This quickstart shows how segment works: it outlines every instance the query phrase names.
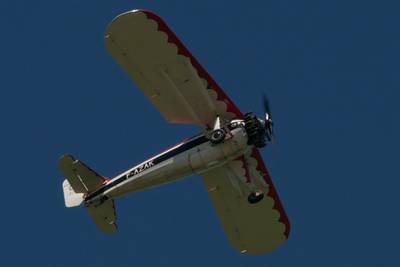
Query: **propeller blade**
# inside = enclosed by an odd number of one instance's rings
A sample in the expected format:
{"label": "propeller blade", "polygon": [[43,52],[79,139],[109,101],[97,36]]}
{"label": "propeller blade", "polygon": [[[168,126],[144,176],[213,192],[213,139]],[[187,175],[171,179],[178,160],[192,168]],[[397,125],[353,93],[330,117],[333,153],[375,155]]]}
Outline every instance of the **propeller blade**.
{"label": "propeller blade", "polygon": [[270,118],[271,116],[271,112],[268,98],[265,93],[264,95],[263,93],[263,102],[264,112],[266,115],[267,113]]}
{"label": "propeller blade", "polygon": [[273,141],[275,138],[275,136],[273,128],[273,123],[272,119],[271,110],[268,98],[266,94],[263,94],[263,105],[265,116],[266,128],[267,134],[267,138],[269,141]]}

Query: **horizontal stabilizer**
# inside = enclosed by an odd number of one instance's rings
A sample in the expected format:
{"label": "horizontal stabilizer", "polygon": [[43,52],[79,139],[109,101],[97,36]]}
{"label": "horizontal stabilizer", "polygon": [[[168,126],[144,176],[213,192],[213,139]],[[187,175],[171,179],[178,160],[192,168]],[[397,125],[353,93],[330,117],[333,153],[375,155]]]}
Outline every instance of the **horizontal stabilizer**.
{"label": "horizontal stabilizer", "polygon": [[117,226],[115,222],[116,218],[115,212],[114,201],[112,200],[107,200],[100,205],[94,204],[87,206],[87,209],[90,216],[96,225],[97,228],[101,231],[105,233],[111,233],[117,230]]}
{"label": "horizontal stabilizer", "polygon": [[63,155],[59,161],[59,167],[68,181],[70,185],[73,189],[75,193],[85,193],[92,192],[100,188],[104,183],[106,179],[94,171],[82,162],[76,159],[70,155]]}

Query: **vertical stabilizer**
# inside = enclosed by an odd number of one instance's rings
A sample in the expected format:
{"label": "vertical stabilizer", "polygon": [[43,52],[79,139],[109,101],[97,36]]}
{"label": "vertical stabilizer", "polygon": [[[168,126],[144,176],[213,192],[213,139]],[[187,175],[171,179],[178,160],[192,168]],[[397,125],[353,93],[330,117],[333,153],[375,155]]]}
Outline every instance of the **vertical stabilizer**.
{"label": "vertical stabilizer", "polygon": [[71,186],[67,179],[65,179],[62,186],[63,186],[64,199],[66,208],[67,207],[75,207],[81,205],[84,200],[84,193],[76,193],[72,187]]}

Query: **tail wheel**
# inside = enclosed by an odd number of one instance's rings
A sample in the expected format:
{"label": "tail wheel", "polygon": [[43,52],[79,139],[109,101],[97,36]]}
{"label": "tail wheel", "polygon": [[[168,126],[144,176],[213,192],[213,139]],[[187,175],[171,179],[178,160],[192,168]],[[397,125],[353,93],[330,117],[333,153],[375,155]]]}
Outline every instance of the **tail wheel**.
{"label": "tail wheel", "polygon": [[220,129],[217,129],[213,131],[210,136],[210,140],[212,144],[217,144],[222,142],[223,141],[224,141],[226,135],[224,130]]}
{"label": "tail wheel", "polygon": [[255,204],[262,200],[264,198],[264,194],[262,192],[258,191],[254,192],[252,192],[248,197],[248,202],[251,204]]}

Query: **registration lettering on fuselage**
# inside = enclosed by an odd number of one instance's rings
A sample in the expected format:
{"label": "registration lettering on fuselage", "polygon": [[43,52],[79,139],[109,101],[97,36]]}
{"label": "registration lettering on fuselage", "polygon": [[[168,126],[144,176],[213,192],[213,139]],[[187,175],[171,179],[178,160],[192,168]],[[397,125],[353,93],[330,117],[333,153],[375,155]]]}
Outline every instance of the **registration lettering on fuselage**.
{"label": "registration lettering on fuselage", "polygon": [[141,173],[142,172],[154,166],[154,165],[153,161],[148,161],[150,162],[147,162],[139,166],[134,169],[129,173],[127,174],[127,178],[129,178]]}

